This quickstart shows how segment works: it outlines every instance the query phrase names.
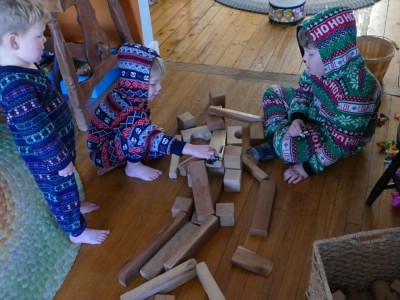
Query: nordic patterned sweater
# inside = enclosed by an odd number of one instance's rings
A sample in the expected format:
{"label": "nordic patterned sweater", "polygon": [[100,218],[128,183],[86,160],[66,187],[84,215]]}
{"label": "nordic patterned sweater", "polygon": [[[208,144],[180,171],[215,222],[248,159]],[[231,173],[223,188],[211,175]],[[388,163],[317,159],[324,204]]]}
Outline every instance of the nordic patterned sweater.
{"label": "nordic patterned sweater", "polygon": [[73,121],[71,113],[67,104],[54,87],[44,71],[14,66],[0,66],[0,104],[7,121],[8,125],[21,156],[33,174],[38,172],[42,172],[44,168],[51,172],[55,173],[67,167],[70,162],[74,162],[75,156],[75,142]]}
{"label": "nordic patterned sweater", "polygon": [[[335,7],[321,12],[299,25],[298,30],[302,27],[309,32],[320,53],[324,66],[325,76],[321,77],[311,75],[305,70],[299,81],[299,87],[295,90],[295,95],[290,107],[289,116],[290,120],[301,119],[316,124],[324,141],[321,149],[302,165],[309,175],[323,171],[325,167],[331,165],[339,159],[360,152],[363,146],[370,140],[375,131],[377,119],[377,112],[380,105],[381,93],[381,87],[372,73],[365,67],[363,59],[356,45],[356,25],[354,15],[349,8]],[[301,54],[303,50],[300,46]]]}
{"label": "nordic patterned sweater", "polygon": [[145,153],[173,154],[181,155],[185,143],[165,134],[151,123],[151,115],[148,103],[148,93],[150,73],[153,60],[158,56],[157,52],[141,45],[128,43],[120,47],[118,51],[118,66],[120,75],[119,80],[105,98],[95,110],[89,128],[87,144],[91,160],[95,165],[106,168],[114,166],[122,161],[137,162],[142,160]]}

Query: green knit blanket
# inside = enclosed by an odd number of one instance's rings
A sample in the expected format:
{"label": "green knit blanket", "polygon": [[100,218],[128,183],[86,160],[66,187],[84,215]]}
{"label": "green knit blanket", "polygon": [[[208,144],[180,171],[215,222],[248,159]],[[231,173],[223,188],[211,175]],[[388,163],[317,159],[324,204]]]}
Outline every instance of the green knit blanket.
{"label": "green knit blanket", "polygon": [[[62,284],[75,260],[80,247],[70,242],[68,237],[57,224],[32,176],[19,155],[10,133],[7,134],[8,129],[6,124],[0,124],[0,299],[52,299]],[[81,180],[77,178],[81,194],[84,195]]]}

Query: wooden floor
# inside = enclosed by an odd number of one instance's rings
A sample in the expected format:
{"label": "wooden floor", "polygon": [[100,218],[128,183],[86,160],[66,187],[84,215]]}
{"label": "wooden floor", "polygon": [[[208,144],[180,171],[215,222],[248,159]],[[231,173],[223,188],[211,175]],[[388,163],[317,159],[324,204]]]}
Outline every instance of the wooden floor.
{"label": "wooden floor", "polygon": [[[223,192],[217,202],[235,202],[235,227],[220,228],[194,258],[199,262],[205,262],[227,299],[304,299],[308,284],[313,241],[360,231],[400,226],[400,210],[391,209],[390,191],[385,191],[371,207],[364,206],[366,197],[383,170],[383,156],[378,153],[376,141],[393,139],[398,125],[393,115],[400,112],[399,71],[400,58],[396,57],[392,62],[383,82],[385,90],[381,111],[389,115],[390,120],[377,130],[373,141],[359,155],[342,160],[325,171],[295,186],[286,184],[281,177],[287,165],[277,159],[259,166],[278,184],[272,217],[269,236],[264,238],[248,235],[259,184],[250,174],[244,171],[241,192]],[[163,83],[163,91],[152,105],[153,122],[172,134],[177,133],[175,116],[187,111],[196,116],[198,125],[206,124],[208,92],[216,89],[225,90],[228,108],[261,115],[260,103],[263,91],[272,83],[295,85],[303,67],[294,34],[295,26],[274,26],[268,23],[267,16],[235,10],[221,5],[211,0],[162,0],[150,7],[155,40],[159,41],[161,55],[168,61],[168,70]],[[149,242],[171,216],[171,205],[177,196],[191,197],[185,176],[174,180],[168,179],[169,156],[149,164],[164,171],[162,177],[153,183],[125,177],[122,167],[102,176],[96,176],[96,169],[88,160],[84,133],[79,133],[77,167],[83,181],[87,199],[101,205],[101,209],[87,216],[89,227],[111,229],[111,234],[102,246],[83,245],[73,267],[55,299],[119,299],[120,295],[136,287],[146,281],[139,276],[126,288],[119,284],[116,272],[136,251]],[[381,0],[373,6],[355,11],[360,35],[375,34],[400,42],[400,0]],[[272,260],[275,266],[268,279],[231,265],[231,259],[238,244]],[[208,299],[197,278],[171,292],[179,300]],[[227,119],[227,125],[243,125],[244,150],[248,145],[248,124]]]}

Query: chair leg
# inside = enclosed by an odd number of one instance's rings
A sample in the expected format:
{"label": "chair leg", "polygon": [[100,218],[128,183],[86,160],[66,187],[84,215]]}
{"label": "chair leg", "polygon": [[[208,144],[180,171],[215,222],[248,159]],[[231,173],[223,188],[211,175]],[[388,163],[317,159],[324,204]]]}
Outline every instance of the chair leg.
{"label": "chair leg", "polygon": [[[400,165],[400,153],[396,154],[392,161],[377,182],[370,193],[366,201],[366,206],[371,206],[372,204],[381,193],[385,189],[393,187],[396,187],[399,192],[400,190],[400,186],[399,181],[397,178],[396,172]],[[390,185],[389,182],[392,178],[394,182],[394,185]]]}
{"label": "chair leg", "polygon": [[372,204],[379,196],[382,192],[385,188],[386,190],[387,185],[392,177],[391,176],[390,171],[389,173],[387,169],[379,179],[371,191],[366,201],[366,205],[369,206],[373,205]]}

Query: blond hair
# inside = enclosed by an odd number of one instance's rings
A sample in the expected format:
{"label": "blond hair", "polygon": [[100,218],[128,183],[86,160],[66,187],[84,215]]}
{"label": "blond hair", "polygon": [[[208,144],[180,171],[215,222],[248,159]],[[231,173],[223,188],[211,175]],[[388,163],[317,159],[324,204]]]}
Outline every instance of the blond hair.
{"label": "blond hair", "polygon": [[3,37],[7,33],[22,34],[29,30],[30,27],[35,24],[42,21],[47,22],[50,20],[50,13],[44,5],[41,0],[0,0],[0,37]]}
{"label": "blond hair", "polygon": [[159,56],[155,57],[152,63],[150,77],[152,73],[155,73],[161,76],[165,76],[164,75],[166,71],[166,68],[164,60],[160,57]]}

